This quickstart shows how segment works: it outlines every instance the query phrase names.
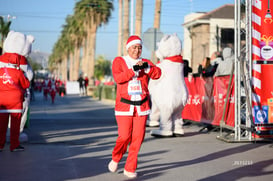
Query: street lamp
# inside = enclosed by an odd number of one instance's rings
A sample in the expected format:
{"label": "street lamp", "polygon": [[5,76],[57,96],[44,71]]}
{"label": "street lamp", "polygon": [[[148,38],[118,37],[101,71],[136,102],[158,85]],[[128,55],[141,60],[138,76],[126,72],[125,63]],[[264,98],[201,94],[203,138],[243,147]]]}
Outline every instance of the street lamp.
{"label": "street lamp", "polygon": [[9,13],[7,16],[7,21],[11,21],[12,19],[16,19],[16,16],[11,16]]}
{"label": "street lamp", "polygon": [[4,17],[2,18],[7,20],[7,22],[9,22],[14,19],[16,19],[16,16],[13,16],[9,14],[7,15],[0,15],[2,17]]}

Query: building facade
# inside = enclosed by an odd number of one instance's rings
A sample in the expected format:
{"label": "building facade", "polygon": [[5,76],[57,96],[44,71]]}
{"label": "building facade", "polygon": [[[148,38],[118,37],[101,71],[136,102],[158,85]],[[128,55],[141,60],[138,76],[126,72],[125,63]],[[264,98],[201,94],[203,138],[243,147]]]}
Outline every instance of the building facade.
{"label": "building facade", "polygon": [[234,40],[234,5],[228,4],[220,7],[210,12],[205,12],[193,13],[186,16],[185,17],[183,26],[184,30],[183,55],[184,59],[188,59],[191,67],[193,68],[193,72],[197,72],[198,65],[202,63],[202,60],[206,57],[211,57],[212,54],[217,51],[220,52],[223,48],[228,46],[233,48]]}

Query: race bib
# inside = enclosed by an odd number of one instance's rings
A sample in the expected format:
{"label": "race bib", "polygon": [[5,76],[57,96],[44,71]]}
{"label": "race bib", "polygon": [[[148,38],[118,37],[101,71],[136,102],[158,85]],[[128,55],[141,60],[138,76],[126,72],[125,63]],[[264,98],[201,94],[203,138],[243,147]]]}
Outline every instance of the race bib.
{"label": "race bib", "polygon": [[128,94],[131,95],[138,95],[142,94],[141,82],[138,80],[131,80],[130,82],[129,80],[128,89]]}

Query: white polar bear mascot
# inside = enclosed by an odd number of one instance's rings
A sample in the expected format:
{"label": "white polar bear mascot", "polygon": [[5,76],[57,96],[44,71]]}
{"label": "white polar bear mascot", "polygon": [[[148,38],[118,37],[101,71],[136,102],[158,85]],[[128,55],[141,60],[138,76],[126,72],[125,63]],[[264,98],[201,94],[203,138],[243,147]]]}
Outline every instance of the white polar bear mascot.
{"label": "white polar bear mascot", "polygon": [[[20,68],[24,73],[28,80],[31,81],[33,78],[33,71],[31,67],[26,58],[27,58],[31,52],[32,48],[32,44],[34,41],[34,37],[31,35],[26,35],[20,32],[10,31],[7,36],[4,42],[3,48],[4,52],[4,57],[6,53],[7,54],[17,54],[21,56],[26,57],[25,58],[20,60]],[[21,120],[20,131],[20,140],[23,141],[27,141],[27,136],[23,131],[24,128],[28,117],[28,112],[30,101],[30,91],[27,89],[23,105],[23,111]],[[0,67],[4,67],[8,65],[9,63],[10,62],[0,61]],[[10,133],[8,131],[7,135],[8,137]]]}
{"label": "white polar bear mascot", "polygon": [[182,49],[182,45],[180,40],[176,34],[171,35],[165,35],[161,40],[158,45],[158,49],[156,52],[156,56],[160,59],[160,63],[156,65],[161,68],[162,74],[160,79],[156,80],[150,80],[149,85],[149,89],[151,96],[152,108],[149,121],[146,125],[151,126],[159,125],[161,129],[156,129],[151,131],[151,135],[157,137],[183,136],[184,134],[183,126],[182,111],[187,102],[188,96],[188,91],[184,79],[184,70],[183,59],[181,55]]}

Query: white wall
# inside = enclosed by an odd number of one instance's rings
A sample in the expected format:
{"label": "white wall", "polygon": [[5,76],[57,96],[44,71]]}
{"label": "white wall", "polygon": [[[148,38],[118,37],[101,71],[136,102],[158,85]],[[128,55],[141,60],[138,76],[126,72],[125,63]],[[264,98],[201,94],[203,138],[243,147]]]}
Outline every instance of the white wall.
{"label": "white wall", "polygon": [[190,32],[188,28],[187,23],[188,23],[193,20],[205,14],[206,13],[192,13],[190,14],[185,16],[184,19],[184,24],[187,24],[183,26],[184,32],[183,50],[183,59],[188,59],[189,61],[189,65],[191,65],[191,61],[192,55],[191,56],[192,47],[192,43],[190,35]]}

